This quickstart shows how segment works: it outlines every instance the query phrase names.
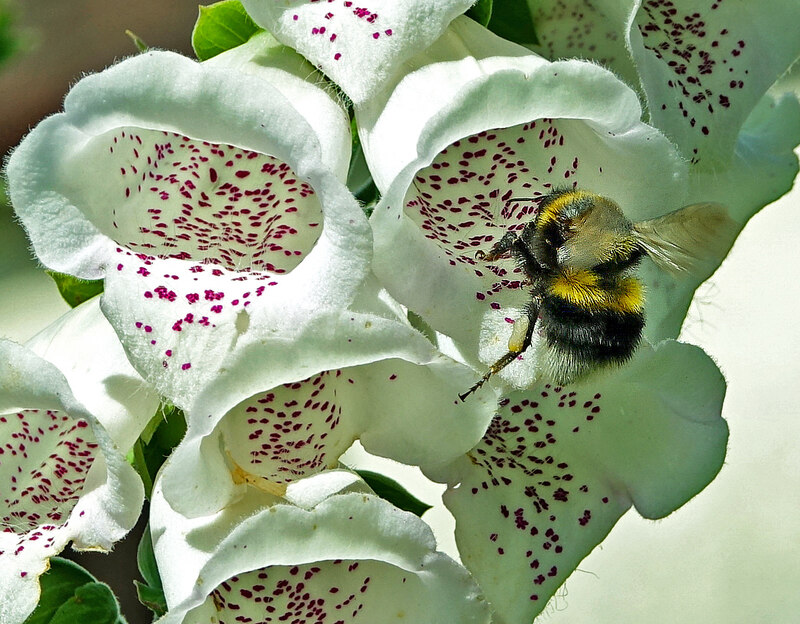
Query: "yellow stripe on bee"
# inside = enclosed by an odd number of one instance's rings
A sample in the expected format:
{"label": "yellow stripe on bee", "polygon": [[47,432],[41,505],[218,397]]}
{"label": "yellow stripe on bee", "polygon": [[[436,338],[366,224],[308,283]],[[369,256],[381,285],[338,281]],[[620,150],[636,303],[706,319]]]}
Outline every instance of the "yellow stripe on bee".
{"label": "yellow stripe on bee", "polygon": [[550,293],[579,307],[591,310],[603,310],[624,313],[637,313],[642,311],[644,300],[643,288],[639,281],[631,277],[622,278],[611,288],[601,286],[599,275],[589,270],[564,269],[554,278],[549,287]]}
{"label": "yellow stripe on bee", "polygon": [[564,210],[567,205],[573,201],[579,200],[586,197],[596,197],[596,195],[582,191],[575,190],[565,193],[546,205],[539,214],[537,220],[537,229],[541,230],[548,224],[556,220],[560,212]]}
{"label": "yellow stripe on bee", "polygon": [[613,292],[614,310],[621,312],[642,312],[644,305],[644,290],[640,281],[631,277],[627,277],[620,280]]}

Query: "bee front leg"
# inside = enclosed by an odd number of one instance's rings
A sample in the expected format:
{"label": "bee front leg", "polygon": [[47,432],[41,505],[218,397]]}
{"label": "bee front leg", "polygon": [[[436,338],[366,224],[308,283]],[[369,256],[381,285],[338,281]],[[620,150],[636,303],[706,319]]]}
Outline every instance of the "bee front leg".
{"label": "bee front leg", "polygon": [[476,259],[480,261],[491,262],[501,257],[509,252],[512,248],[518,237],[516,233],[509,231],[507,231],[501,239],[495,243],[488,253],[478,250],[475,255]]}
{"label": "bee front leg", "polygon": [[519,318],[515,323],[508,344],[509,351],[503,356],[490,366],[489,370],[467,391],[458,396],[463,403],[468,396],[479,389],[490,377],[503,369],[513,361],[530,346],[535,325],[538,318],[539,306],[538,301],[532,300],[525,309],[525,315]]}

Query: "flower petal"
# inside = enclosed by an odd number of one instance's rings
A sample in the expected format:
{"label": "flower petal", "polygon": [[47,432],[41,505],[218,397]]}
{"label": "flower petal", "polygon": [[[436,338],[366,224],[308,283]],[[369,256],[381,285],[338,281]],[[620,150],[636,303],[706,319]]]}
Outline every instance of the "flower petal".
{"label": "flower petal", "polygon": [[[750,116],[740,132],[732,161],[723,169],[711,172],[694,168],[690,170],[688,202],[702,201],[709,196],[726,205],[732,218],[739,228],[743,227],[761,208],[774,201],[790,190],[798,171],[798,158],[793,150],[800,142],[800,104],[794,94],[788,93],[779,98],[765,96]],[[644,265],[640,273],[648,285],[649,315],[645,333],[650,342],[677,337],[696,288],[709,275],[701,274],[676,280],[658,271],[651,265]]]}
{"label": "flower petal", "polygon": [[[266,349],[252,349],[247,361],[253,370],[244,381],[236,375],[207,387],[198,400],[196,410],[188,414],[189,430],[170,461],[182,467],[164,478],[162,487],[172,507],[191,517],[216,512],[241,494],[243,483],[268,481],[267,489],[291,483],[316,472],[336,467],[340,456],[359,438],[370,452],[408,463],[435,467],[461,456],[480,439],[493,413],[495,396],[488,394],[465,405],[457,397],[473,380],[473,369],[439,354],[426,338],[402,322],[367,314],[350,312],[356,327],[351,344],[357,344],[349,366],[321,370],[302,380],[283,379],[283,384],[275,386],[269,369],[280,370]],[[251,393],[261,379],[260,390],[231,405],[244,386]],[[296,350],[303,353],[306,340],[296,342]],[[341,359],[349,355],[347,351],[330,356]]]}
{"label": "flower petal", "polygon": [[[39,598],[38,577],[46,570],[48,557],[58,554],[71,540],[78,549],[108,549],[135,524],[143,499],[143,487],[137,475],[124,459],[96,417],[75,399],[65,378],[55,366],[24,347],[7,341],[0,341],[0,439],[4,440],[0,453],[0,472],[5,483],[0,538],[0,620],[14,624],[21,623],[34,608]],[[102,386],[94,390],[101,394]]]}
{"label": "flower petal", "polygon": [[628,32],[639,2],[632,0],[593,0],[589,3],[584,0],[569,1],[560,0],[556,2],[530,2],[539,45],[531,46],[533,50],[552,60],[574,58],[593,60],[612,70],[634,88],[639,87],[639,77],[629,51]]}
{"label": "flower petal", "polygon": [[595,60],[617,72],[635,88],[641,87],[648,105],[650,122],[673,140],[686,158],[710,172],[728,164],[745,120],[767,90],[800,55],[800,42],[797,37],[780,36],[784,24],[795,24],[800,18],[800,8],[796,2],[775,0],[748,7],[722,2],[703,3],[692,0],[645,0],[621,2],[597,0],[591,3],[579,1],[535,3],[534,11],[541,48],[549,58],[577,57]]}
{"label": "flower petal", "polygon": [[324,77],[302,56],[290,48],[281,44],[269,32],[260,32],[249,39],[246,43],[214,57],[203,63],[204,67],[219,69],[228,72],[242,72],[266,81],[281,93],[312,128],[321,148],[321,162],[331,169],[339,180],[345,182],[348,172],[351,147],[351,136],[349,120],[339,96],[334,90],[324,87]]}
{"label": "flower petal", "polygon": [[[304,508],[251,495],[223,514],[189,521],[171,510],[156,486],[151,517],[154,545],[170,610],[159,623],[209,622],[208,614],[223,618],[230,612],[266,622],[295,617],[307,622],[333,615],[341,622],[379,622],[400,617],[416,622],[488,622],[488,611],[478,596],[480,592],[463,569],[445,555],[437,552],[430,529],[419,519],[370,494],[363,493],[363,481],[343,480],[339,471],[318,475],[291,486],[286,496],[309,505]],[[187,560],[198,565],[187,569]],[[296,498],[293,489],[302,490]]]}
{"label": "flower petal", "polygon": [[779,35],[787,25],[800,22],[800,4],[792,1],[772,0],[745,7],[727,2],[702,3],[691,0],[645,0],[637,12],[630,37],[631,49],[647,100],[651,123],[660,129],[676,143],[685,157],[710,173],[730,161],[744,122],[766,91],[800,55],[800,37]]}
{"label": "flower petal", "polygon": [[132,368],[116,335],[99,309],[99,297],[73,309],[28,341],[25,345],[39,356],[56,365],[67,380],[74,395],[100,422],[120,449],[129,450],[159,406],[160,398]]}
{"label": "flower petal", "polygon": [[403,62],[432,43],[442,32],[451,20],[468,9],[474,0],[407,0],[400,2],[363,1],[356,4],[348,0],[332,0],[322,3],[311,0],[294,0],[277,4],[268,0],[243,0],[242,4],[256,23],[273,33],[279,40],[297,50],[334,80],[355,103],[363,102],[381,88]]}
{"label": "flower petal", "polygon": [[721,467],[726,451],[727,427],[720,414],[725,382],[713,362],[697,347],[667,341],[654,351],[642,349],[628,368],[586,384],[562,388],[546,386],[539,391],[515,392],[501,403],[501,409],[482,442],[465,459],[432,476],[450,484],[443,500],[456,518],[456,539],[463,562],[475,575],[503,622],[530,622],[573,569],[601,541],[631,504],[646,518],[660,518],[672,512],[705,487]]}

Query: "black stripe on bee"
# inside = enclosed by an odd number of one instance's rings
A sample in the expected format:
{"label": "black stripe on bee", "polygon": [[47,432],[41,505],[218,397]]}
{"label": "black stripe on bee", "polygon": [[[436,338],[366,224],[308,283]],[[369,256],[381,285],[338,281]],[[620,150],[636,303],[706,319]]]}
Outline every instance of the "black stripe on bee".
{"label": "black stripe on bee", "polygon": [[549,348],[572,355],[576,360],[596,365],[625,362],[631,357],[640,341],[645,321],[642,311],[623,311],[603,309],[589,309],[556,296],[551,295],[543,297],[540,311],[542,332]]}

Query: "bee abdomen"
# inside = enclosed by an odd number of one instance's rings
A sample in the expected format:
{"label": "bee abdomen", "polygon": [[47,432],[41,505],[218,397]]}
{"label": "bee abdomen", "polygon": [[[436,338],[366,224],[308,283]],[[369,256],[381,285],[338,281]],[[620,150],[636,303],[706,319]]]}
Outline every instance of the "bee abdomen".
{"label": "bee abdomen", "polygon": [[541,329],[545,343],[542,354],[542,363],[547,375],[559,383],[568,383],[600,367],[623,364],[632,356],[640,341],[644,324],[642,285],[632,277],[625,277],[604,285],[596,274],[586,271],[586,275],[559,276],[554,278],[542,300],[540,312],[541,318]]}

